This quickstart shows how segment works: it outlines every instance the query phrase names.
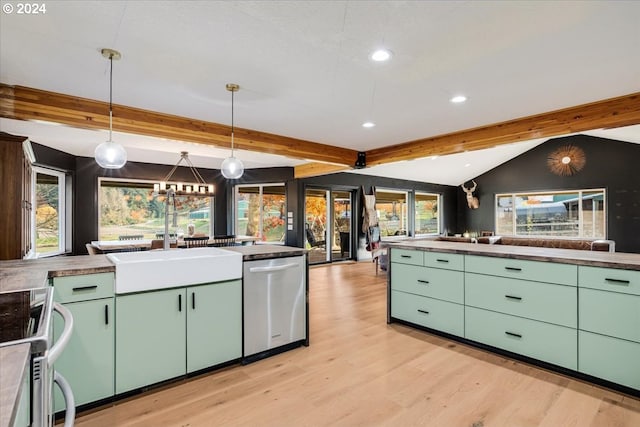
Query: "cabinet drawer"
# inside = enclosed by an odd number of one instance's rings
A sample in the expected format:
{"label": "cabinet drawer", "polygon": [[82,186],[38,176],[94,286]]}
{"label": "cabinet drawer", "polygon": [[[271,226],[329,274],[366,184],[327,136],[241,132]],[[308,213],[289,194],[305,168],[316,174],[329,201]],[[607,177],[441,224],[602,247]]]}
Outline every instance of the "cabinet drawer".
{"label": "cabinet drawer", "polygon": [[460,271],[464,270],[464,255],[447,253],[429,252],[424,252],[424,265],[428,267],[443,268],[443,269],[456,270]]}
{"label": "cabinet drawer", "polygon": [[424,252],[422,251],[411,250],[395,248],[390,248],[391,256],[391,262],[396,262],[405,264],[420,265],[424,264],[423,260],[423,256]]}
{"label": "cabinet drawer", "polygon": [[640,271],[625,270],[584,266],[579,266],[578,270],[579,280],[579,286],[581,287],[611,291],[637,295],[640,295]]}
{"label": "cabinet drawer", "polygon": [[[579,288],[579,329],[634,341],[640,343],[640,296],[589,289]],[[640,367],[640,359],[638,363]]]}
{"label": "cabinet drawer", "polygon": [[472,340],[492,346],[575,370],[577,369],[577,333],[575,329],[550,324],[466,306],[465,311],[465,337]]}
{"label": "cabinet drawer", "polygon": [[640,390],[640,344],[628,341],[582,331],[579,331],[579,371],[597,377]]}
{"label": "cabinet drawer", "polygon": [[543,282],[577,286],[577,266],[573,265],[552,263],[539,261],[532,261],[492,257],[472,256],[465,256],[465,271],[475,273]]}
{"label": "cabinet drawer", "polygon": [[82,301],[111,297],[114,295],[114,273],[98,273],[85,275],[56,277],[53,278],[53,283],[56,301],[63,303]]}
{"label": "cabinet drawer", "polygon": [[420,296],[397,291],[391,291],[391,315],[392,317],[426,327],[460,336],[464,336],[464,309],[462,305]]}
{"label": "cabinet drawer", "polygon": [[463,304],[464,300],[464,273],[462,272],[409,265],[397,264],[391,269],[391,287],[392,289]]}
{"label": "cabinet drawer", "polygon": [[552,323],[577,329],[577,291],[576,287],[511,279],[471,273],[465,273],[465,304],[476,307],[541,321]]}

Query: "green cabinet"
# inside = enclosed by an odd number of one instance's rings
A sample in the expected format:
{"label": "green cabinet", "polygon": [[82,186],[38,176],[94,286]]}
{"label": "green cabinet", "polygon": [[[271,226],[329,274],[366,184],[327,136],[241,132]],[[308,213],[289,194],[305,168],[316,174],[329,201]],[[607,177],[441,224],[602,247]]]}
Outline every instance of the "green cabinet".
{"label": "green cabinet", "polygon": [[579,331],[579,371],[597,377],[640,390],[640,343],[615,338],[583,331]]}
{"label": "green cabinet", "polygon": [[389,321],[395,319],[464,337],[470,340],[581,372],[619,384],[640,390],[640,283],[640,271],[601,267],[578,265],[567,259],[548,261],[542,255],[538,259],[519,259],[523,257],[532,258],[530,254],[510,253],[506,258],[501,252],[495,256],[470,250],[463,253],[454,253],[390,247]]}
{"label": "green cabinet", "polygon": [[577,265],[555,263],[551,262],[526,260],[472,255],[465,255],[465,272],[471,272],[502,277],[573,286],[577,285]]}
{"label": "green cabinet", "polygon": [[187,312],[187,372],[189,373],[232,360],[240,358],[242,354],[242,288],[240,280],[236,280],[187,288],[188,307]]}
{"label": "green cabinet", "polygon": [[495,312],[467,306],[465,310],[465,337],[472,340],[551,363],[571,369],[577,370],[577,331],[573,328],[569,328]]}
{"label": "green cabinet", "polygon": [[462,305],[440,300],[406,293],[397,291],[392,291],[391,308],[393,317],[422,326],[438,330],[459,336],[464,336],[464,308]]}
{"label": "green cabinet", "polygon": [[465,305],[503,313],[575,328],[577,327],[577,307],[576,288],[572,286],[563,286],[555,284],[542,283],[471,273],[465,273]]}
{"label": "green cabinet", "polygon": [[391,289],[410,293],[462,304],[464,300],[464,273],[460,271],[456,271],[401,264],[395,264],[391,270]]}
{"label": "green cabinet", "polygon": [[146,386],[229,361],[240,358],[242,349],[242,325],[241,280],[236,280],[209,284],[132,294],[116,296],[117,321],[116,326],[116,394]]}
{"label": "green cabinet", "polygon": [[391,252],[389,317],[402,320],[421,326],[464,337],[464,274],[462,270],[464,265],[464,256],[457,254],[421,251],[392,248]]}
{"label": "green cabinet", "polygon": [[[76,406],[100,400],[114,395],[114,335],[115,331],[114,322],[113,273],[102,273],[76,276],[53,277],[54,298],[70,311],[74,320],[74,329],[70,340],[62,354],[55,364],[55,369],[65,377],[73,390]],[[54,387],[54,408],[56,412],[64,409],[64,400],[59,390]],[[56,339],[62,331],[63,323],[58,314],[54,318],[54,332]]]}
{"label": "green cabinet", "polygon": [[579,271],[579,371],[591,375],[640,390],[640,271],[633,271],[598,267],[580,266]]}
{"label": "green cabinet", "polygon": [[121,295],[116,296],[116,370],[115,381],[117,394],[176,377],[185,374],[186,358],[185,344],[186,340],[186,292],[184,288],[179,288],[144,293]]}

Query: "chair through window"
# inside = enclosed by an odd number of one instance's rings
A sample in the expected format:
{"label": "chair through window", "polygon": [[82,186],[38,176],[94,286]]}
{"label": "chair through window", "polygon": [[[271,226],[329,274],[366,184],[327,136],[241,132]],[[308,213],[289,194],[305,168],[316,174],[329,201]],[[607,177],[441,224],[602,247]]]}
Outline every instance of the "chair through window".
{"label": "chair through window", "polygon": [[201,237],[185,237],[184,240],[185,244],[187,248],[200,247],[207,247],[209,239],[209,236],[203,236]]}
{"label": "chair through window", "polygon": [[142,235],[120,235],[117,239],[122,241],[125,240],[140,240],[144,238],[144,236]]}

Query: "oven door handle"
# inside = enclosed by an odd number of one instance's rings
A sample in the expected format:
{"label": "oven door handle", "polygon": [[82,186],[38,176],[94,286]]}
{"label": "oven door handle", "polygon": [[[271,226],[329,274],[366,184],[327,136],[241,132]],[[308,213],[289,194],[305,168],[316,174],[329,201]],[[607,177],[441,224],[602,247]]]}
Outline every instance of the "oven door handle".
{"label": "oven door handle", "polygon": [[62,317],[64,321],[64,328],[59,338],[56,342],[50,349],[47,355],[48,366],[52,367],[57,359],[62,353],[62,352],[68,343],[71,337],[73,329],[73,317],[70,311],[62,305],[58,303],[54,303],[53,310],[59,313]]}
{"label": "oven door handle", "polygon": [[65,378],[60,374],[56,371],[54,371],[54,381],[58,386],[62,393],[65,403],[65,416],[64,427],[73,427],[75,422],[75,401],[72,390],[69,384]]}

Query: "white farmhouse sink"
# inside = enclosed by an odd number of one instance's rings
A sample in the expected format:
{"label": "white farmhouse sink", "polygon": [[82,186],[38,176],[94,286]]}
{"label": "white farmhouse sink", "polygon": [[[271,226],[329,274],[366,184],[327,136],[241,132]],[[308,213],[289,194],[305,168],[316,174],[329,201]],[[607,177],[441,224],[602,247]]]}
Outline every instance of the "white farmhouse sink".
{"label": "white farmhouse sink", "polygon": [[242,254],[222,249],[205,247],[199,248],[113,253],[106,255],[116,266],[115,292],[119,294],[152,290],[189,285],[237,279],[242,277]]}

